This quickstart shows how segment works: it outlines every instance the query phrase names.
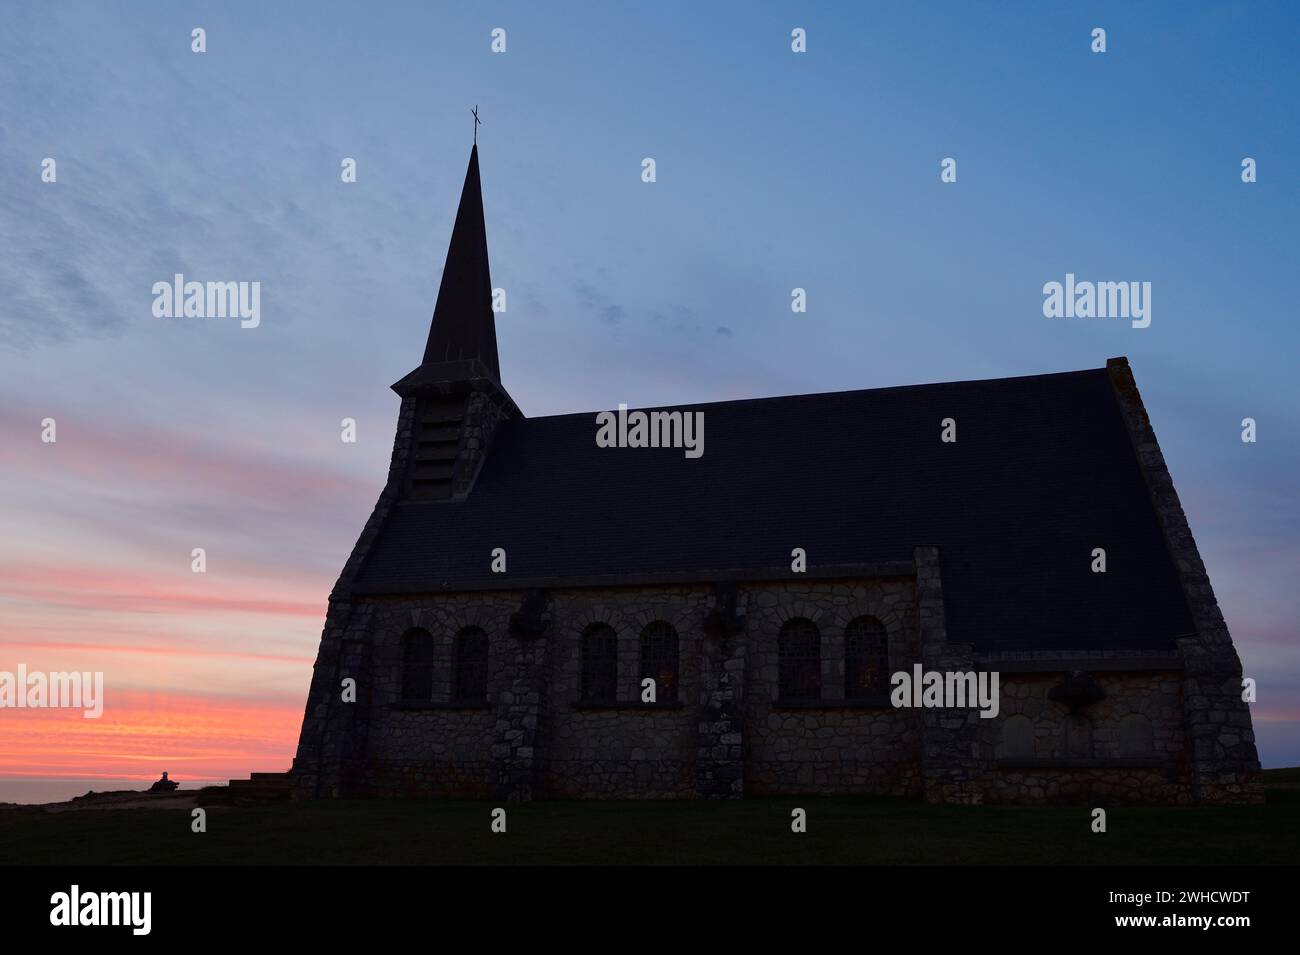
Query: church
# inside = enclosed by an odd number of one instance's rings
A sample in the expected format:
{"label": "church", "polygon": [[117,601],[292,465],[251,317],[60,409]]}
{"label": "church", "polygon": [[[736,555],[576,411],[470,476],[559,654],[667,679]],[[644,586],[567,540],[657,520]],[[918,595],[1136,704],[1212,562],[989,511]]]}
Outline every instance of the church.
{"label": "church", "polygon": [[[331,594],[290,781],[302,798],[423,796],[501,799],[718,798],[802,794],[903,795],[938,803],[1237,803],[1262,801],[1260,770],[1238,657],[1126,358],[1067,373],[708,403],[655,410],[700,423],[699,451],[596,440],[605,410],[531,418],[513,401],[499,368],[477,146],[472,149],[422,361],[392,386],[401,399],[388,478]],[[992,705],[897,705],[893,675],[919,672],[994,677]]]}

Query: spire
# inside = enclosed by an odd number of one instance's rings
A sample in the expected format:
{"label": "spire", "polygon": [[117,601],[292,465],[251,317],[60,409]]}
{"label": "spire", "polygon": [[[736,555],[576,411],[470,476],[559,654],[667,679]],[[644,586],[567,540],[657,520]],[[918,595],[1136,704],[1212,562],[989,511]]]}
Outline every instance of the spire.
{"label": "spire", "polygon": [[500,378],[492,303],[492,295],[477,150],[476,143],[472,150],[447,255],[423,361],[427,364],[478,359],[489,369],[494,379]]}

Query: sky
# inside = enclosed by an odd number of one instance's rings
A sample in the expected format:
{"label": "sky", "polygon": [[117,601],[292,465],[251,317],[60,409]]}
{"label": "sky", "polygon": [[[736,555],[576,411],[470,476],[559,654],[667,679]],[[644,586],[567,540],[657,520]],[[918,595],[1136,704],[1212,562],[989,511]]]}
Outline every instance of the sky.
{"label": "sky", "polygon": [[[382,3],[23,3],[7,4],[0,62],[0,669],[104,671],[107,701],[99,721],[69,710],[0,710],[0,802],[24,779],[115,779],[222,779],[289,767],[329,592],[385,480],[399,399],[387,387],[419,364],[470,146],[475,105],[493,283],[508,292],[497,326],[503,381],[527,416],[1078,370],[1128,356],[1248,676],[1259,682],[1254,722],[1265,766],[1300,765],[1300,562],[1297,283],[1300,8],[1290,4]],[[1070,273],[1085,281],[1151,281],[1151,324],[1044,317],[1043,286]],[[178,273],[194,280],[261,282],[260,323],[155,317],[153,285]],[[940,182],[940,162],[957,159],[957,182]],[[341,419],[357,420],[357,442],[340,441]],[[1257,442],[1241,441],[1242,418],[1257,420]],[[807,312],[791,311],[791,289],[806,289]],[[1091,52],[1093,28],[1106,29],[1107,52]],[[794,28],[806,29],[807,53],[790,50]],[[205,549],[207,573],[191,572],[193,548]],[[1242,182],[1242,158],[1256,160],[1257,182]],[[341,181],[343,159],[356,160],[356,182]],[[40,440],[45,418],[56,420],[57,441]],[[41,181],[44,159],[56,160],[56,182]],[[642,181],[643,159],[655,159],[656,182]],[[506,52],[491,51],[495,28],[505,29]],[[206,53],[191,50],[197,27],[206,30]]]}

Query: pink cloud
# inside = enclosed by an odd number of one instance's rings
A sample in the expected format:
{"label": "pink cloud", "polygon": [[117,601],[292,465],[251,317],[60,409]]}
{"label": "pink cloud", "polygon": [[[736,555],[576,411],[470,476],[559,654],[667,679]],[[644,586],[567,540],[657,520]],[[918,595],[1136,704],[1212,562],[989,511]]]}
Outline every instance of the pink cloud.
{"label": "pink cloud", "polygon": [[[0,463],[9,474],[29,474],[41,481],[64,480],[100,485],[110,478],[112,488],[208,499],[215,495],[271,501],[342,501],[367,500],[376,496],[379,488],[375,481],[362,479],[284,454],[220,443],[213,436],[145,427],[116,428],[103,417],[74,412],[15,412],[13,403],[6,400],[7,409],[0,412]],[[42,418],[53,417],[58,423],[58,441],[46,444],[39,439]]]}
{"label": "pink cloud", "polygon": [[232,581],[209,575],[156,574],[73,565],[41,566],[8,563],[0,565],[0,594],[67,608],[142,613],[239,613],[285,615],[324,619],[329,585],[318,579],[299,579],[290,586],[283,577],[266,581],[243,578]]}

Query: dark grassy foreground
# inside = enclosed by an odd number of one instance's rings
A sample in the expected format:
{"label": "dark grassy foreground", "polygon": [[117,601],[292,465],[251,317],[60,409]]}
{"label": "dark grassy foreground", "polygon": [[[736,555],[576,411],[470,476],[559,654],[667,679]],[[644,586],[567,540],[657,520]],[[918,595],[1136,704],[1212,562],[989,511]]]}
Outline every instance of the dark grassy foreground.
{"label": "dark grassy foreground", "polygon": [[[402,864],[1134,864],[1276,864],[1300,862],[1300,769],[1270,772],[1267,804],[1257,807],[1112,807],[1105,835],[1090,832],[1090,807],[957,807],[855,797],[758,799],[735,802],[542,802],[507,806],[508,834],[490,833],[490,801],[332,801],[208,807],[207,833],[191,834],[189,809],[47,811],[34,808],[0,809],[0,864],[266,863],[271,864],[397,863]],[[797,836],[790,831],[790,810],[797,805],[808,811],[808,833]]]}

